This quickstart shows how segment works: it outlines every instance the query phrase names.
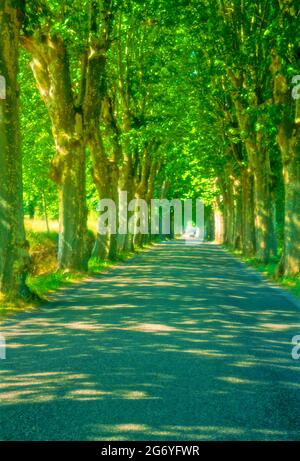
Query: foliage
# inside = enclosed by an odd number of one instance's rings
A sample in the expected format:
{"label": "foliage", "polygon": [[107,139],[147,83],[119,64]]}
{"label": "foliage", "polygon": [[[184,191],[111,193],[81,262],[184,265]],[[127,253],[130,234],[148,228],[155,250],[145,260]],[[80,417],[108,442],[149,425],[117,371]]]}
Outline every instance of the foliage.
{"label": "foliage", "polygon": [[[297,262],[292,269],[288,265],[289,255],[299,248],[300,231],[290,228],[297,220],[299,196],[297,190],[299,156],[299,105],[291,98],[292,78],[300,72],[300,42],[299,7],[294,1],[186,0],[122,0],[39,0],[27,3],[22,17],[19,79],[21,99],[21,122],[23,165],[23,207],[26,215],[43,219],[48,226],[51,219],[60,219],[59,241],[66,247],[71,247],[80,233],[77,263],[84,259],[82,255],[90,244],[86,224],[66,226],[68,210],[64,209],[58,196],[75,184],[78,196],[67,203],[82,211],[82,220],[86,220],[85,209],[93,216],[99,198],[116,197],[119,189],[127,185],[132,197],[200,198],[204,201],[209,222],[213,222],[213,213],[217,208],[224,216],[224,241],[231,247],[242,251],[248,257],[255,255],[264,265],[281,254],[284,274],[300,271],[300,253],[293,257]],[[29,285],[43,294],[44,287],[58,286],[67,277],[63,270],[45,278],[35,270],[33,261]],[[31,245],[31,254],[43,252],[43,248],[52,246],[54,268],[57,243],[50,235],[38,236],[28,232],[27,237]],[[99,255],[90,259],[90,269],[102,269],[107,263]],[[81,148],[83,177],[73,166],[79,164],[78,144]],[[132,250],[128,239],[128,248],[119,248],[119,256]],[[32,278],[34,272],[43,278]],[[108,254],[118,257],[116,250]]]}

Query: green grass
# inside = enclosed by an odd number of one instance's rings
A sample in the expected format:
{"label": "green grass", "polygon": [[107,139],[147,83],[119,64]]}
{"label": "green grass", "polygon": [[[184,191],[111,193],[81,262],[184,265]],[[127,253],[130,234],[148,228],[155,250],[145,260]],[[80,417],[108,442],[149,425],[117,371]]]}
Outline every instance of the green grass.
{"label": "green grass", "polygon": [[272,258],[268,264],[264,264],[259,261],[253,257],[244,257],[240,251],[230,251],[237,256],[248,265],[252,267],[260,272],[268,278],[289,291],[296,296],[300,298],[300,275],[293,277],[284,277],[286,276],[278,277],[277,274],[277,269],[280,258],[276,257]]}
{"label": "green grass", "polygon": [[298,275],[296,278],[286,277],[282,277],[281,282],[282,285],[284,286],[296,296],[300,298],[300,278]]}
{"label": "green grass", "polygon": [[56,291],[61,287],[69,285],[88,276],[99,274],[109,268],[117,265],[121,262],[133,257],[138,252],[122,252],[115,261],[101,260],[100,258],[94,257],[89,260],[88,272],[73,272],[58,270],[52,273],[48,273],[36,276],[30,275],[27,279],[27,283],[30,289],[39,295],[42,299],[47,299],[47,294]]}
{"label": "green grass", "polygon": [[[105,261],[98,258],[91,258],[88,267],[88,273],[72,272],[61,270],[57,270],[57,258],[58,235],[56,222],[51,223],[51,232],[46,232],[44,223],[39,220],[26,220],[26,237],[29,242],[32,263],[31,264],[30,274],[27,278],[27,283],[30,289],[40,297],[42,302],[47,302],[49,294],[54,292],[63,287],[90,276],[104,272],[109,268],[129,259],[138,253],[152,246],[152,244],[148,244],[134,252],[121,252],[114,261]],[[0,319],[11,315],[17,312],[35,309],[41,303],[35,302],[30,304],[20,301],[0,301]]]}
{"label": "green grass", "polygon": [[67,272],[60,270],[55,272],[36,276],[29,275],[27,279],[27,284],[29,288],[40,296],[41,298],[46,299],[47,297],[47,293],[55,291],[64,285],[68,285],[77,280],[84,277],[86,274]]}
{"label": "green grass", "polygon": [[[87,277],[101,273],[114,266],[131,258],[137,254],[151,247],[153,244],[148,244],[141,248],[136,249],[135,252],[124,251],[119,254],[116,259],[112,261],[104,260],[94,257],[89,260],[88,268],[88,272],[73,272],[61,270],[57,270],[57,263],[56,259],[58,238],[58,234],[54,231],[49,233],[44,231],[29,229],[27,231],[27,238],[30,244],[30,248],[32,260],[31,274],[27,278],[28,287],[41,298],[42,302],[47,302],[49,294],[54,292],[63,287],[70,285]],[[36,302],[28,304],[21,302],[6,302],[1,305],[0,300],[0,320],[21,311],[26,311],[34,309],[40,304]]]}
{"label": "green grass", "polygon": [[26,237],[29,242],[31,246],[35,246],[39,244],[45,245],[45,242],[50,242],[54,244],[58,244],[58,236],[57,232],[53,231],[48,232],[46,231],[38,231],[28,230],[26,233]]}

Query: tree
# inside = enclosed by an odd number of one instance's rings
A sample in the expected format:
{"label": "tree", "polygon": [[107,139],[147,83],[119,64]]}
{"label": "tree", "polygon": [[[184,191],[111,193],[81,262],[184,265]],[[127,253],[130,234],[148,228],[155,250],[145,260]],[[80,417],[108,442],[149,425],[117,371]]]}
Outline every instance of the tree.
{"label": "tree", "polygon": [[[46,3],[42,3],[39,12],[38,20],[32,16],[35,8],[30,6],[27,12],[27,21],[22,42],[24,47],[31,53],[33,59],[31,65],[41,96],[48,110],[52,125],[53,136],[56,149],[56,155],[52,162],[51,177],[58,187],[59,195],[59,242],[58,259],[59,267],[70,270],[87,270],[89,251],[87,232],[87,217],[85,179],[85,145],[83,127],[82,109],[78,106],[71,75],[70,62],[66,42],[59,30],[55,17]],[[43,22],[46,16],[47,22]]]}
{"label": "tree", "polygon": [[299,95],[295,87],[295,92],[289,83],[299,72],[300,55],[299,36],[299,25],[300,7],[293,2],[286,2],[278,1],[276,19],[269,25],[268,34],[273,35],[275,30],[280,32],[276,40],[271,41],[271,53],[272,61],[270,67],[270,71],[273,77],[273,98],[278,110],[277,117],[277,141],[281,152],[283,169],[283,176],[285,192],[284,248],[278,271],[280,275],[293,276],[300,272],[300,225],[299,221],[300,211],[300,191],[299,187],[300,179],[300,106]]}
{"label": "tree", "polygon": [[0,7],[0,64],[1,84],[7,86],[0,99],[0,159],[1,169],[0,192],[0,292],[4,297],[16,299],[20,298],[27,299],[31,297],[30,291],[26,285],[26,277],[29,269],[30,261],[28,251],[28,244],[26,240],[23,219],[22,188],[22,164],[20,140],[19,103],[19,89],[17,81],[19,46],[19,35],[23,3],[22,1],[8,0],[2,0]]}

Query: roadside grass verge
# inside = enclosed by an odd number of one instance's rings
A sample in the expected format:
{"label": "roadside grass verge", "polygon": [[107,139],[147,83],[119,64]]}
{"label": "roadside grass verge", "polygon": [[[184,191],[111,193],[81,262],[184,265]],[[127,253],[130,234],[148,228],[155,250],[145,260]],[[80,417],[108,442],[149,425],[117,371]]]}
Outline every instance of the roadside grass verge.
{"label": "roadside grass verge", "polygon": [[47,302],[47,294],[57,291],[61,287],[70,285],[75,282],[79,281],[89,276],[96,275],[103,272],[109,268],[117,265],[121,262],[123,262],[131,258],[144,249],[138,249],[134,252],[123,252],[114,260],[103,260],[99,258],[93,257],[89,260],[88,267],[88,272],[72,272],[61,270],[56,270],[53,272],[46,272],[39,275],[29,275],[27,279],[27,283],[30,289],[39,295],[43,299]]}
{"label": "roadside grass verge", "polygon": [[41,302],[30,303],[2,300],[0,298],[0,320],[20,312],[30,311],[47,302],[50,294],[65,286],[67,286],[84,279],[89,276],[97,275],[105,271],[109,268],[117,265],[130,259],[139,253],[151,247],[154,244],[146,244],[141,248],[137,248],[134,252],[124,251],[119,254],[115,260],[111,261],[93,257],[89,261],[88,272],[72,272],[57,269],[57,259],[58,233],[54,230],[48,232],[43,229],[34,229],[32,222],[27,228],[26,235],[30,245],[31,264],[30,273],[27,278],[27,284],[29,288],[41,298]]}
{"label": "roadside grass verge", "polygon": [[281,257],[273,257],[268,264],[264,264],[259,261],[254,257],[246,257],[242,255],[241,251],[231,250],[226,247],[223,247],[228,251],[235,255],[249,266],[255,269],[264,275],[264,276],[290,292],[297,297],[300,298],[300,274],[295,277],[288,277],[284,276],[278,277],[277,274],[277,267]]}

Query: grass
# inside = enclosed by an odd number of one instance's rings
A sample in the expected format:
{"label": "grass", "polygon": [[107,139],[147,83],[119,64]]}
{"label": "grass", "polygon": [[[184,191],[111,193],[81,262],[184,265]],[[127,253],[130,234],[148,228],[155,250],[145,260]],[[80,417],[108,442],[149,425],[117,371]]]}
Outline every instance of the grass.
{"label": "grass", "polygon": [[117,260],[109,261],[94,257],[89,260],[88,272],[73,272],[61,270],[56,270],[53,272],[47,272],[40,275],[29,275],[27,279],[27,283],[30,289],[39,295],[43,299],[47,300],[47,294],[56,291],[61,287],[66,286],[83,279],[89,276],[98,274],[109,268],[117,265],[121,262],[129,259],[140,251],[134,252],[124,252],[118,256]]}
{"label": "grass", "polygon": [[[57,269],[57,261],[58,227],[56,222],[49,222],[50,232],[45,229],[45,223],[40,220],[26,220],[26,235],[30,245],[31,260],[32,260],[30,273],[27,279],[27,286],[42,299],[42,302],[47,302],[49,294],[54,292],[63,287],[90,276],[98,274],[106,270],[110,267],[114,266],[131,258],[138,253],[152,246],[152,244],[148,244],[132,252],[121,252],[114,261],[106,261],[94,257],[89,260],[88,272],[72,272]],[[21,311],[26,311],[34,309],[38,306],[38,303],[32,303],[28,304],[21,302],[1,302],[0,298],[0,319],[14,314]],[[90,229],[94,227],[94,223],[91,222]]]}
{"label": "grass", "polygon": [[8,300],[3,301],[2,297],[0,297],[0,321],[15,314],[20,313],[20,311],[25,312],[33,311],[37,308],[39,304],[35,304],[33,303],[29,304],[20,302],[20,301],[16,304],[15,302],[7,301]]}
{"label": "grass", "polygon": [[281,284],[294,294],[296,296],[300,298],[300,277],[298,276],[294,278],[290,277],[282,277],[281,280]]}
{"label": "grass", "polygon": [[80,273],[74,273],[61,271],[57,271],[53,273],[44,274],[39,276],[34,276],[30,275],[27,280],[27,284],[31,290],[38,294],[41,298],[47,300],[47,294],[54,291],[58,290],[61,286],[70,284],[74,281],[79,279],[83,277],[84,275]]}
{"label": "grass", "polygon": [[293,277],[288,277],[284,276],[278,277],[277,274],[277,269],[280,257],[273,257],[268,264],[264,264],[259,261],[253,257],[246,257],[242,255],[241,251],[236,250],[231,252],[241,259],[241,260],[251,267],[252,267],[277,284],[286,289],[300,299],[300,275]]}

